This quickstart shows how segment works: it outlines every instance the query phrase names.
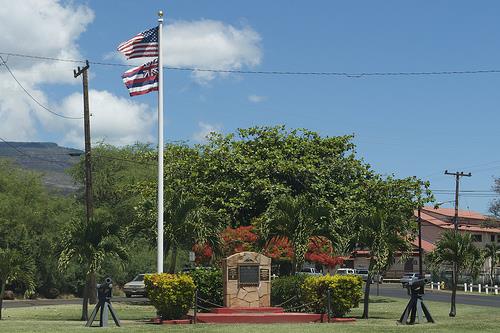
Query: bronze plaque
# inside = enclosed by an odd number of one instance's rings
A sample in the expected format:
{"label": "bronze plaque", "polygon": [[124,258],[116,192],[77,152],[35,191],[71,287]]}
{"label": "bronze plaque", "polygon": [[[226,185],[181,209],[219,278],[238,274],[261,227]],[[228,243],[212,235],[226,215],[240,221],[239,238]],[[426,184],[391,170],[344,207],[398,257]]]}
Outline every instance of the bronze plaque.
{"label": "bronze plaque", "polygon": [[258,286],[259,284],[259,266],[257,265],[240,265],[239,268],[239,284],[245,286]]}
{"label": "bronze plaque", "polygon": [[263,281],[269,281],[269,269],[260,269],[260,280]]}
{"label": "bronze plaque", "polygon": [[235,267],[229,267],[228,270],[228,280],[238,280],[238,269]]}

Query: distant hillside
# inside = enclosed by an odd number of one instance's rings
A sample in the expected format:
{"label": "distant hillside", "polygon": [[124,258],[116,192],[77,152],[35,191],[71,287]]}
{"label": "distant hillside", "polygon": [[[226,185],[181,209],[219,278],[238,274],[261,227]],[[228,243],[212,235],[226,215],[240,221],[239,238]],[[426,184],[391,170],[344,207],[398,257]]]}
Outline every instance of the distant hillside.
{"label": "distant hillside", "polygon": [[44,182],[48,188],[66,195],[76,190],[78,186],[74,184],[73,180],[65,171],[79,161],[80,157],[71,155],[84,153],[80,150],[71,148],[61,147],[55,143],[45,142],[0,142],[0,158],[6,158],[11,160],[25,169],[42,173]]}

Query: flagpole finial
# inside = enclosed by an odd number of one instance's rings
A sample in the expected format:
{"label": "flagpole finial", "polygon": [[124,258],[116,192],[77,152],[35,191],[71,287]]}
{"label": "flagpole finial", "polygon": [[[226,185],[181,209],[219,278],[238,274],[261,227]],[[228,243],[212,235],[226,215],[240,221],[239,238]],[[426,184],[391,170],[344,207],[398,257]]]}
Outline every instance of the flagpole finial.
{"label": "flagpole finial", "polygon": [[164,11],[160,10],[159,9],[158,14],[159,19],[162,19],[163,17],[163,12]]}

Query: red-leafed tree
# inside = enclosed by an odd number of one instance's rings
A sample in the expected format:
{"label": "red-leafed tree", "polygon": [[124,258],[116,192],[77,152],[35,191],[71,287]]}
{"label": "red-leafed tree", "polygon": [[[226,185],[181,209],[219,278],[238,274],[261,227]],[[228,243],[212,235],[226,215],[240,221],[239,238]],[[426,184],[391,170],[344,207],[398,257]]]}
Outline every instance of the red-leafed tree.
{"label": "red-leafed tree", "polygon": [[237,228],[231,228],[229,227],[224,230],[221,236],[222,240],[222,253],[225,257],[239,252],[248,251],[257,251],[257,243],[258,237],[253,231],[253,226],[242,226]]}
{"label": "red-leafed tree", "polygon": [[195,244],[192,248],[192,250],[195,254],[195,263],[198,265],[206,265],[210,264],[214,253],[212,247],[208,244],[204,243],[206,244]]}
{"label": "red-leafed tree", "polygon": [[335,266],[339,265],[343,263],[343,258],[334,255],[334,249],[331,241],[324,237],[319,236],[317,237],[312,237],[309,242],[308,251],[305,255],[305,259],[310,262],[321,264],[327,266]]}
{"label": "red-leafed tree", "polygon": [[[225,257],[243,251],[259,251],[257,244],[258,236],[253,230],[253,226],[246,226],[235,228],[226,228],[221,235],[222,241],[222,253]],[[334,255],[334,249],[331,241],[324,237],[315,236],[310,238],[307,251],[304,259],[310,262],[328,266],[335,266],[342,263],[342,258]],[[283,262],[294,262],[294,251],[287,237],[274,237],[264,245],[260,252],[276,261]],[[214,252],[210,245],[206,244],[203,245],[197,244],[193,247],[196,257],[196,263],[205,265],[210,263]]]}

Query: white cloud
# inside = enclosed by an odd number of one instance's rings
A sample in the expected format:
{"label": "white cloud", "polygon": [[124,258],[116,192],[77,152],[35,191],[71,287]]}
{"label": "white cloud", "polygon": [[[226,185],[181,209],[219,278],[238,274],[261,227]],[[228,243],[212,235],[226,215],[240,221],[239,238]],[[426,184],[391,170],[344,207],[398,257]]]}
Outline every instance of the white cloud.
{"label": "white cloud", "polygon": [[[80,58],[76,40],[94,18],[92,10],[85,6],[74,6],[71,1],[67,3],[55,0],[25,0],[21,1],[2,1],[0,13],[0,22],[2,22],[2,32],[0,36],[0,44],[4,52],[39,55],[47,57]],[[4,68],[0,67],[0,131],[8,140],[34,140],[38,138],[37,127],[37,121],[44,121],[45,117],[50,116],[32,101],[13,80]],[[45,61],[34,61],[16,57],[9,57],[3,56],[9,67],[18,79],[31,94],[44,105],[49,104],[44,92],[40,89],[39,85],[45,83],[78,83],[71,74],[74,64],[61,62]]]}
{"label": "white cloud", "polygon": [[[138,141],[145,142],[153,142],[154,138],[151,136],[150,131],[156,119],[156,114],[148,105],[135,102],[128,98],[118,97],[106,91],[89,90],[89,107],[92,115],[91,120],[91,137],[93,142],[102,141],[116,145],[124,145],[133,143]],[[61,120],[56,122],[47,118],[46,126],[55,130],[60,130],[64,129],[65,135],[62,143],[78,147],[83,147],[83,120],[78,120],[69,122]],[[62,104],[57,108],[58,112],[67,115],[83,114],[83,98],[81,93],[74,93],[63,100]]]}
{"label": "white cloud", "polygon": [[[163,56],[165,66],[223,70],[238,70],[245,66],[252,67],[260,64],[262,58],[261,41],[260,35],[249,26],[236,27],[219,21],[203,19],[196,21],[175,21],[164,26],[163,37]],[[199,71],[192,71],[192,77],[199,83],[204,84],[219,76],[224,76],[228,74]],[[133,59],[128,63],[135,64],[143,64],[145,59]],[[125,62],[125,58],[116,52],[114,57]]]}
{"label": "white cloud", "polygon": [[253,103],[259,103],[264,101],[267,100],[267,96],[265,96],[255,95],[253,94],[248,96],[248,100]]}
{"label": "white cloud", "polygon": [[211,133],[220,133],[222,130],[222,126],[218,124],[215,124],[215,125],[199,121],[201,122],[198,123],[199,129],[198,131],[194,133],[192,137],[195,142],[199,143],[203,143],[207,141],[207,136]]}
{"label": "white cloud", "polygon": [[[3,1],[0,16],[2,24],[2,33],[0,39],[1,50],[14,53],[29,54],[61,58],[82,58],[76,41],[94,17],[92,10],[85,6],[74,6],[72,1],[42,0],[24,0],[15,2]],[[30,99],[13,80],[8,73],[0,67],[0,131],[8,140],[38,140],[37,128],[54,133],[61,133],[60,143],[77,147],[83,147],[83,120],[67,120],[53,115],[43,110]],[[90,102],[92,141],[104,141],[108,143],[119,145],[131,144],[137,141],[154,141],[149,132],[155,121],[155,113],[150,110],[148,105],[135,102],[128,98],[120,98],[107,91],[90,90]],[[40,103],[65,116],[77,117],[83,114],[82,93],[71,94],[59,103],[50,101],[39,86],[46,83],[66,83],[80,85],[82,80],[75,80],[72,74],[75,63],[45,61],[34,61],[9,56],[8,65],[21,83]]]}

